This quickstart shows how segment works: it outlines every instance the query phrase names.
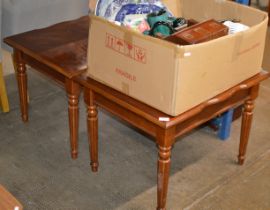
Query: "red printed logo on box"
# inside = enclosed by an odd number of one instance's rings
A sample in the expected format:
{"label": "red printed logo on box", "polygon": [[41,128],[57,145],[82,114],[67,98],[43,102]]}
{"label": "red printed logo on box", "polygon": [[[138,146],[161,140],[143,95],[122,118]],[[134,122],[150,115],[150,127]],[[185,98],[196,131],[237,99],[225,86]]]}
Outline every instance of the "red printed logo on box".
{"label": "red printed logo on box", "polygon": [[105,43],[106,47],[111,49],[117,52],[134,60],[141,63],[145,64],[147,56],[145,55],[147,54],[145,49],[130,43],[122,39],[116,37],[110,34],[106,33],[106,41]]}
{"label": "red printed logo on box", "polygon": [[136,80],[136,76],[129,73],[125,71],[118,68],[116,68],[115,71],[117,74],[131,81],[136,82],[137,78]]}

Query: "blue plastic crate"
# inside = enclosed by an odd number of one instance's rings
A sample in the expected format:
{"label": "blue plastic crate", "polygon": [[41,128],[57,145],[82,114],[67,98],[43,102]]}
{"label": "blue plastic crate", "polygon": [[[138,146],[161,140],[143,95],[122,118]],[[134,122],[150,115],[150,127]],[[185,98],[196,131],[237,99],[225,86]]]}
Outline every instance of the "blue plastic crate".
{"label": "blue plastic crate", "polygon": [[249,5],[249,0],[237,0],[235,1],[241,4]]}

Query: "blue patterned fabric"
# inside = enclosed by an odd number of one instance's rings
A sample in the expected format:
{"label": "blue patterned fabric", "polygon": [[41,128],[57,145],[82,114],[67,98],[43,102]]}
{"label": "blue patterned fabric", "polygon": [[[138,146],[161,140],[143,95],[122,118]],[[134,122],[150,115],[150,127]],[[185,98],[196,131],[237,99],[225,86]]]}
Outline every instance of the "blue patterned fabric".
{"label": "blue patterned fabric", "polygon": [[115,21],[122,22],[124,19],[125,15],[134,14],[146,14],[158,11],[162,9],[168,10],[167,9],[163,3],[159,0],[99,0],[96,7],[95,14],[98,16],[104,17],[106,19],[110,21]]}

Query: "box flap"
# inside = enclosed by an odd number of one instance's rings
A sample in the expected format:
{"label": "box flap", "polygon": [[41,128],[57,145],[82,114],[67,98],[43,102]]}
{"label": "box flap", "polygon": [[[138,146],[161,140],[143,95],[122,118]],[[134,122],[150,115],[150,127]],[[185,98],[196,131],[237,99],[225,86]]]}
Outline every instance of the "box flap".
{"label": "box flap", "polygon": [[201,1],[195,0],[180,0],[181,8],[183,8],[182,13],[185,18],[190,18],[194,19],[198,21],[203,21],[209,19],[214,19],[218,20],[227,19],[236,19],[241,21],[241,23],[251,26],[255,25],[261,22],[267,18],[267,14],[259,10],[233,2],[224,0],[205,0]]}

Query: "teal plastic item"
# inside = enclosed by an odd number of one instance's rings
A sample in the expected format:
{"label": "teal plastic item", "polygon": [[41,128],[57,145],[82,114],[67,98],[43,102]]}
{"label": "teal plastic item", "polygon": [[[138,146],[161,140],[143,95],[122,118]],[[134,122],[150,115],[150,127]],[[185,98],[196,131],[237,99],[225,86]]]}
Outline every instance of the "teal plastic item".
{"label": "teal plastic item", "polygon": [[154,36],[159,33],[160,34],[164,36],[168,36],[174,32],[174,30],[171,23],[176,19],[174,18],[172,18],[170,14],[165,10],[161,10],[158,12],[150,13],[147,17],[147,22],[148,22],[151,29],[150,31],[145,31],[144,34]]}
{"label": "teal plastic item", "polygon": [[147,21],[152,29],[152,27],[153,27],[156,22],[160,21],[164,21],[166,22],[168,20],[169,16],[168,12],[164,11],[166,10],[162,10],[158,13],[152,13],[147,16]]}

